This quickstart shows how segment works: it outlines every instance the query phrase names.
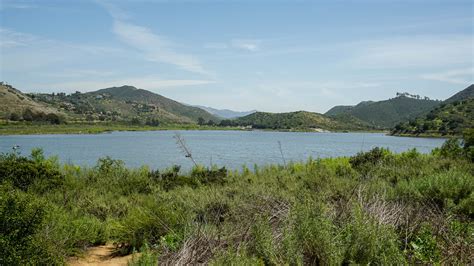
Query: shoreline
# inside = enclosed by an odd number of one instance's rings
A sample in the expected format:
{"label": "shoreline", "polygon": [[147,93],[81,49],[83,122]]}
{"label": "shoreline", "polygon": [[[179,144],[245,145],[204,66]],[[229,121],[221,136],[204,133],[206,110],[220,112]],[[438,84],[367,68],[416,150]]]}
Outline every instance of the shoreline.
{"label": "shoreline", "polygon": [[387,135],[395,137],[402,137],[421,138],[426,138],[441,139],[458,138],[462,138],[462,136],[458,135],[446,135],[428,134],[421,134],[417,135],[407,134],[389,134],[391,133],[387,134]]}
{"label": "shoreline", "polygon": [[0,136],[29,135],[69,134],[100,134],[124,131],[160,131],[183,130],[191,130],[208,131],[212,130],[219,131],[257,131],[280,132],[296,132],[319,133],[384,133],[388,136],[389,131],[379,130],[345,130],[323,131],[317,131],[311,128],[305,129],[304,128],[298,129],[253,129],[241,127],[229,127],[207,126],[173,124],[160,126],[141,126],[112,124],[97,124],[75,123],[68,124],[55,125],[41,124],[0,124]]}

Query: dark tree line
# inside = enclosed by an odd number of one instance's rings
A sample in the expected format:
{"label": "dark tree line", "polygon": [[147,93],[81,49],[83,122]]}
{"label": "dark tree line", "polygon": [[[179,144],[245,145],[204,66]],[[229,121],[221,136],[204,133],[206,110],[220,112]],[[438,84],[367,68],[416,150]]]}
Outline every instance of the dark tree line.
{"label": "dark tree line", "polygon": [[52,124],[60,124],[65,123],[64,117],[61,116],[55,113],[34,112],[30,109],[28,108],[24,110],[22,114],[15,113],[11,113],[8,119],[12,121],[17,121],[38,122],[48,122]]}

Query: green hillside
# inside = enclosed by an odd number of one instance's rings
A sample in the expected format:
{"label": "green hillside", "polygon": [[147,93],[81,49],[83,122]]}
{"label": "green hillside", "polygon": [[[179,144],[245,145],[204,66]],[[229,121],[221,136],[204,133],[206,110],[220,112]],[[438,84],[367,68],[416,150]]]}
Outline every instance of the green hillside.
{"label": "green hillside", "polygon": [[470,128],[474,128],[474,86],[472,85],[445,101],[426,115],[409,121],[397,124],[392,131],[392,135],[462,135],[463,131]]}
{"label": "green hillside", "polygon": [[245,126],[252,126],[252,128],[261,129],[273,129],[296,130],[305,130],[309,129],[318,130],[359,130],[368,129],[364,125],[357,123],[339,121],[335,119],[317,113],[302,111],[297,112],[281,113],[274,113],[258,112],[233,120],[234,125]]}
{"label": "green hillside", "polygon": [[120,87],[115,87],[103,89],[93,92],[86,93],[86,95],[100,96],[107,98],[124,102],[133,102],[155,107],[160,110],[167,112],[174,115],[188,118],[183,120],[190,120],[197,122],[199,118],[203,118],[206,121],[211,120],[218,121],[219,119],[206,111],[196,107],[185,105],[155,93],[145,90],[136,88],[132,86],[122,86]]}
{"label": "green hillside", "polygon": [[425,98],[425,100],[418,96],[412,96],[405,93],[397,95],[397,97],[387,100],[375,102],[362,102],[355,106],[337,106],[326,112],[326,115],[331,116],[351,115],[375,127],[382,128],[390,128],[399,123],[419,116],[428,112],[434,108],[440,102]]}
{"label": "green hillside", "polygon": [[443,102],[444,104],[451,103],[457,101],[465,100],[470,98],[474,98],[474,84],[471,84],[470,86],[463,90],[457,93]]}
{"label": "green hillside", "polygon": [[199,108],[185,105],[152,92],[130,86],[114,87],[92,92],[83,93],[77,92],[71,94],[59,93],[33,93],[25,94],[5,83],[0,83],[0,119],[15,121],[47,121],[57,124],[64,122],[125,122],[130,124],[155,126],[161,123],[186,124],[196,124],[199,120],[219,122],[219,118]]}
{"label": "green hillside", "polygon": [[353,106],[348,106],[342,105],[340,106],[336,106],[332,108],[328,111],[324,114],[326,115],[329,116],[335,116],[343,114],[348,113],[355,107]]}
{"label": "green hillside", "polygon": [[39,120],[48,121],[54,120],[54,122],[58,122],[59,117],[65,117],[65,114],[56,108],[47,104],[36,101],[27,95],[9,85],[2,82],[0,85],[0,119],[5,119],[15,121],[21,120],[23,119],[27,121]]}

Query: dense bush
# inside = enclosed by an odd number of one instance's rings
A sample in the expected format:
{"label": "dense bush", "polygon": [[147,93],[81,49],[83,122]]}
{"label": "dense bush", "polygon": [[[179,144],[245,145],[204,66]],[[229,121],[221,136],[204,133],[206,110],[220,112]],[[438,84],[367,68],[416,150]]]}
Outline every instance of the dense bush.
{"label": "dense bush", "polygon": [[13,153],[12,154],[0,155],[0,183],[7,182],[11,182],[15,187],[25,191],[34,186],[36,190],[41,191],[47,190],[61,185],[64,178],[63,176],[51,161],[45,161],[41,150],[33,150],[31,158],[24,157]]}
{"label": "dense bush", "polygon": [[35,197],[13,189],[7,185],[0,185],[0,265],[23,265],[27,264],[36,265],[49,265],[61,263],[61,258],[55,258],[54,254],[50,253],[48,245],[42,245],[40,238],[37,233],[41,228],[44,221],[45,213],[44,203],[36,199]]}
{"label": "dense bush", "polygon": [[376,147],[368,152],[360,152],[356,155],[350,158],[350,163],[353,168],[360,171],[365,174],[370,170],[374,168],[375,165],[382,162],[387,155],[389,155],[389,151],[385,149]]}
{"label": "dense bush", "polygon": [[421,154],[414,149],[397,155],[379,147],[352,157],[321,159],[290,163],[283,166],[276,165],[257,167],[252,171],[245,167],[240,171],[229,171],[224,168],[196,166],[188,172],[182,171],[179,166],[161,170],[151,170],[147,167],[132,169],[125,167],[123,162],[106,157],[99,160],[96,166],[90,168],[73,165],[60,165],[53,159],[46,159],[40,151],[34,151],[30,157],[9,154],[0,156],[0,207],[1,237],[0,264],[24,264],[28,258],[35,264],[60,264],[69,256],[81,254],[87,247],[116,242],[117,250],[125,254],[143,251],[143,257],[135,257],[133,264],[142,265],[149,263],[176,264],[286,265],[317,264],[471,264],[474,239],[474,165],[466,155],[466,147],[472,142],[466,137],[463,148],[460,141],[450,141],[432,154]]}

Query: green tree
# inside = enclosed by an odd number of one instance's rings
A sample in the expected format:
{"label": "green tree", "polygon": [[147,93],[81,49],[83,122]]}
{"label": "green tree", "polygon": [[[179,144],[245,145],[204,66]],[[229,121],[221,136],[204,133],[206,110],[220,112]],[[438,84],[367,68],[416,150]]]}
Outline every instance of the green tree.
{"label": "green tree", "polygon": [[200,125],[204,125],[205,123],[205,119],[201,117],[199,117],[198,120],[198,124]]}
{"label": "green tree", "polygon": [[27,109],[23,112],[22,118],[23,116],[23,120],[28,121],[33,121],[34,114],[29,108]]}

